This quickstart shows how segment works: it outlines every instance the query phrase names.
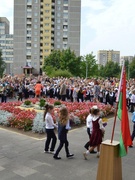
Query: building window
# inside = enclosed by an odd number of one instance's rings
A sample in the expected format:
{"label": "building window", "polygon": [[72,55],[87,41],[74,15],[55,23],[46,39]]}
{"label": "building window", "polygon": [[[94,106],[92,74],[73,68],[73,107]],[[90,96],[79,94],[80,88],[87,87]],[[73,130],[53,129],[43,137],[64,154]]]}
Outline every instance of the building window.
{"label": "building window", "polygon": [[38,22],[38,20],[36,19],[34,19],[34,22]]}
{"label": "building window", "polygon": [[61,23],[61,20],[59,19],[57,19],[57,23]]}
{"label": "building window", "polygon": [[57,10],[59,10],[60,12],[61,8],[60,5],[59,7],[58,5]]}
{"label": "building window", "polygon": [[45,4],[45,6],[50,6],[50,4]]}
{"label": "building window", "polygon": [[45,10],[45,13],[49,13],[50,11],[49,10]]}
{"label": "building window", "polygon": [[57,29],[60,29],[60,26],[57,26]]}
{"label": "building window", "polygon": [[61,13],[57,13],[57,17],[60,17],[61,15]]}
{"label": "building window", "polygon": [[38,12],[37,14],[35,11],[34,16],[38,16]]}
{"label": "building window", "polygon": [[60,48],[60,45],[57,45],[57,48]]}
{"label": "building window", "polygon": [[49,20],[49,17],[45,17],[46,20]]}
{"label": "building window", "polygon": [[49,36],[45,36],[45,39],[49,39]]}
{"label": "building window", "polygon": [[59,0],[57,2],[57,4],[61,4],[61,1]]}
{"label": "building window", "polygon": [[37,48],[37,44],[34,44],[34,47]]}
{"label": "building window", "polygon": [[63,9],[64,10],[68,10],[68,6],[64,6]]}
{"label": "building window", "polygon": [[38,0],[34,0],[34,3],[38,3]]}
{"label": "building window", "polygon": [[37,41],[37,37],[34,37],[34,41]]}
{"label": "building window", "polygon": [[37,25],[34,25],[34,29],[37,29]]}
{"label": "building window", "polygon": [[65,4],[68,4],[68,0],[63,0],[64,5]]}
{"label": "building window", "polygon": [[57,32],[57,36],[60,36],[60,32]]}
{"label": "building window", "polygon": [[37,31],[34,31],[34,35],[37,35],[38,34]]}
{"label": "building window", "polygon": [[68,17],[68,13],[65,13],[64,11],[63,16],[63,17],[67,18]]}
{"label": "building window", "polygon": [[45,23],[45,26],[49,26],[49,23]]}
{"label": "building window", "polygon": [[27,0],[27,3],[32,3],[32,0]]}

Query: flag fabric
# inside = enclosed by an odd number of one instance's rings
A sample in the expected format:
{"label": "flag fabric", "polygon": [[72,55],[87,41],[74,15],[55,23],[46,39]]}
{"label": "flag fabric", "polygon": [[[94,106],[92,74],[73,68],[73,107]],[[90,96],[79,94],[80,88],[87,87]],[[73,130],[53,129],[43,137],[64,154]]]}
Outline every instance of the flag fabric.
{"label": "flag fabric", "polygon": [[131,134],[130,135],[129,121],[127,108],[126,97],[126,74],[124,66],[123,65],[121,76],[119,87],[118,98],[118,109],[117,113],[118,117],[121,121],[121,126],[120,143],[120,148],[119,155],[122,157],[126,155],[127,153],[127,147],[131,145],[132,145]]}

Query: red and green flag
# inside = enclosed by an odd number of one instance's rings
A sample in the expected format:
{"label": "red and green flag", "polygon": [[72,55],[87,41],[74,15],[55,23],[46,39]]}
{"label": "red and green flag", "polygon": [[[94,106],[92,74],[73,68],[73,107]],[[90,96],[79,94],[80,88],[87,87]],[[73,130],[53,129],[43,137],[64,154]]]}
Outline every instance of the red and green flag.
{"label": "red and green flag", "polygon": [[117,99],[118,105],[118,109],[117,113],[118,117],[121,121],[121,126],[120,143],[120,148],[119,155],[122,157],[126,155],[127,153],[127,147],[131,145],[132,145],[131,134],[130,135],[129,121],[127,108],[126,95],[126,74],[124,66],[123,66],[121,74],[121,77],[119,87],[118,95]]}

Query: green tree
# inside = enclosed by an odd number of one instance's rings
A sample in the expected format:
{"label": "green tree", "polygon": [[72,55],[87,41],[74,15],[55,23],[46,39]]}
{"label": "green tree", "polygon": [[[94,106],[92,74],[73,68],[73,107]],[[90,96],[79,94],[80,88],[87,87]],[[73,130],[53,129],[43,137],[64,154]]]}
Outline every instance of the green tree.
{"label": "green tree", "polygon": [[63,51],[58,50],[54,50],[49,56],[45,58],[44,62],[43,71],[45,71],[48,75],[48,68],[50,71],[51,67],[55,70],[60,70],[58,69],[65,70],[66,70],[72,74],[72,75],[77,76],[79,75],[80,71],[81,57],[77,57],[74,52],[69,49],[65,50],[61,50]]}
{"label": "green tree", "polygon": [[4,62],[2,58],[2,53],[0,49],[0,77],[4,76],[3,75],[3,73],[6,67],[6,63]]}
{"label": "green tree", "polygon": [[129,68],[130,78],[135,78],[135,56],[132,61],[129,65]]}
{"label": "green tree", "polygon": [[125,62],[126,74],[127,78],[129,79],[130,74],[129,71],[129,64],[130,64],[128,59],[126,59]]}
{"label": "green tree", "polygon": [[102,65],[101,67],[99,72],[101,73],[99,74],[103,76],[101,77],[117,77],[121,74],[120,73],[121,70],[119,64],[112,61],[109,61],[109,63],[108,61],[104,67]]}
{"label": "green tree", "polygon": [[88,78],[86,77],[90,77],[98,75],[98,65],[96,63],[95,54],[94,56],[92,51],[91,53],[86,55],[87,56],[82,56],[81,70],[82,76]]}

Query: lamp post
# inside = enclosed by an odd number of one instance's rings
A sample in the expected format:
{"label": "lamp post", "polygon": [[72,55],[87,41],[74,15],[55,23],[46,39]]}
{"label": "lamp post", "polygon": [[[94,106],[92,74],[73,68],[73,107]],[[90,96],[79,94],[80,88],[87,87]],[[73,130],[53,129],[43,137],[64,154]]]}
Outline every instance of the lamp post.
{"label": "lamp post", "polygon": [[86,59],[86,80],[88,76],[88,64]]}

